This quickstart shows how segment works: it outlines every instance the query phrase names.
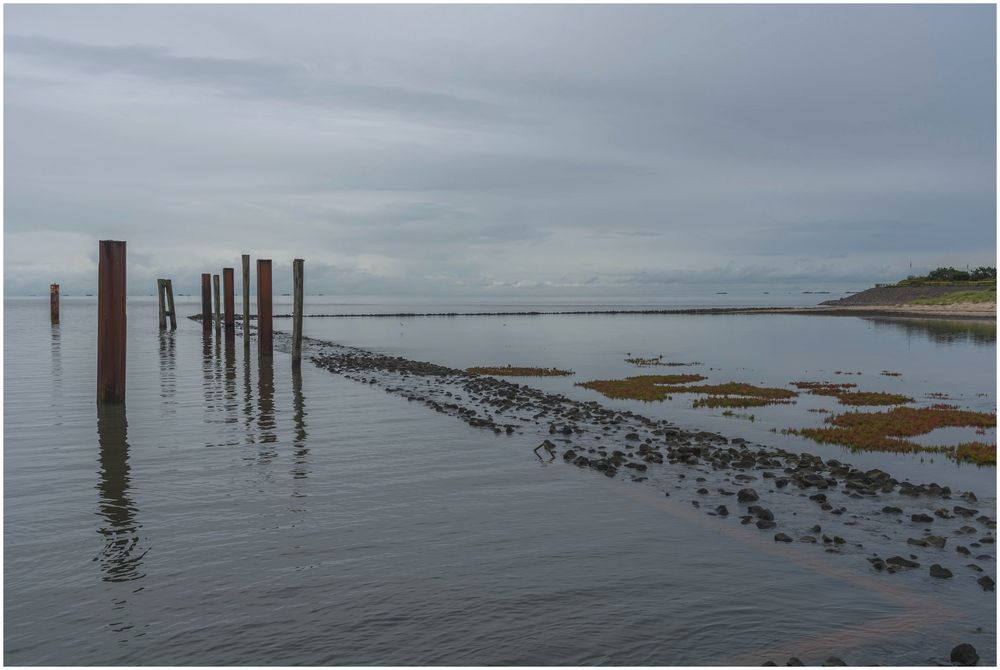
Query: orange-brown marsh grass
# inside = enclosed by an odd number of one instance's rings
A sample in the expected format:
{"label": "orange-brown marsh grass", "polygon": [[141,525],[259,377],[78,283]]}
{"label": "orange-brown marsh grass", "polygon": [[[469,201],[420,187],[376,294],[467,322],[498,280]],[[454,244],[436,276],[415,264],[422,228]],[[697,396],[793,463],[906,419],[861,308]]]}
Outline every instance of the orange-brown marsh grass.
{"label": "orange-brown marsh grass", "polygon": [[900,407],[884,412],[850,412],[828,417],[825,421],[828,427],[791,429],[786,432],[809,438],[821,443],[839,444],[854,450],[899,452],[910,453],[923,451],[944,453],[955,460],[980,464],[996,464],[996,446],[978,442],[967,443],[955,446],[925,446],[907,439],[929,433],[937,428],[956,427],[987,428],[996,426],[996,414],[957,409],[953,407],[936,406],[920,408]]}

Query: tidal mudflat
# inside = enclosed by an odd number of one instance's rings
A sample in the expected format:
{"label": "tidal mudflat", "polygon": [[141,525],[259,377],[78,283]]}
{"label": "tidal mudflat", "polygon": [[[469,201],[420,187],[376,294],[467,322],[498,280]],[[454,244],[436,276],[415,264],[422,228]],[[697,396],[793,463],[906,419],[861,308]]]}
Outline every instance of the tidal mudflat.
{"label": "tidal mudflat", "polygon": [[[6,328],[5,574],[8,663],[454,663],[783,664],[792,656],[814,665],[836,656],[850,663],[945,664],[957,643],[971,642],[985,663],[995,658],[995,598],[983,578],[995,579],[995,472],[928,455],[858,452],[774,432],[768,415],[789,406],[755,408],[756,422],[726,416],[724,408],[692,407],[691,396],[653,403],[610,399],[575,382],[636,374],[626,355],[704,362],[695,374],[762,385],[831,377],[836,370],[862,372],[848,378],[876,391],[904,393],[918,400],[937,392],[970,409],[993,412],[995,333],[940,342],[917,331],[849,319],[798,317],[585,317],[308,320],[307,356],[315,360],[295,376],[281,350],[270,365],[210,337],[185,318],[173,335],[157,332],[154,303],[129,302],[129,400],[122,414],[99,415],[93,406],[93,303],[66,300],[62,326],[50,328],[45,301],[8,301]],[[508,379],[464,371],[486,361],[575,371],[572,376]],[[792,408],[820,426],[825,416],[807,409],[839,406],[835,397],[803,394]]]}

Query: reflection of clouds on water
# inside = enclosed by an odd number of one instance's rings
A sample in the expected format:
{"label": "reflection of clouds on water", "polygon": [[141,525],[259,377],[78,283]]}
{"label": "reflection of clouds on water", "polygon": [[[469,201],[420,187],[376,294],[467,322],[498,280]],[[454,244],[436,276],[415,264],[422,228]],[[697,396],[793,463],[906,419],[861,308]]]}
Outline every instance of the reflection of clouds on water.
{"label": "reflection of clouds on water", "polygon": [[104,581],[117,582],[130,581],[142,578],[141,565],[142,559],[148,550],[141,547],[138,531],[141,525],[136,518],[137,508],[129,495],[130,481],[128,460],[127,421],[124,405],[98,405],[97,428],[100,450],[98,491],[100,496],[99,513],[104,522],[98,531],[106,541],[98,559],[104,572]]}
{"label": "reflection of clouds on water", "polygon": [[903,330],[909,336],[920,336],[939,344],[970,343],[980,345],[996,345],[996,323],[986,321],[899,318],[879,317],[863,317],[877,329],[892,329]]}

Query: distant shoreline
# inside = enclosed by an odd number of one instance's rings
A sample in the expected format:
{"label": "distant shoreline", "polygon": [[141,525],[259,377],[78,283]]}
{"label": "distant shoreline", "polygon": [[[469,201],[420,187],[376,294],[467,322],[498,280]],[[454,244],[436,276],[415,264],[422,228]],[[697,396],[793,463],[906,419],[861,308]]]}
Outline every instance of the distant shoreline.
{"label": "distant shoreline", "polygon": [[[837,316],[879,316],[910,317],[983,321],[996,319],[996,305],[988,303],[959,303],[946,305],[878,305],[793,307],[727,307],[626,310],[514,311],[479,312],[436,312],[346,313],[305,314],[303,318],[396,318],[484,316],[482,317],[568,315],[572,316],[603,315],[735,315],[770,314]],[[272,318],[291,318],[292,314],[274,314]],[[201,319],[200,313],[188,317],[196,321]],[[236,319],[241,320],[243,315],[237,314]]]}

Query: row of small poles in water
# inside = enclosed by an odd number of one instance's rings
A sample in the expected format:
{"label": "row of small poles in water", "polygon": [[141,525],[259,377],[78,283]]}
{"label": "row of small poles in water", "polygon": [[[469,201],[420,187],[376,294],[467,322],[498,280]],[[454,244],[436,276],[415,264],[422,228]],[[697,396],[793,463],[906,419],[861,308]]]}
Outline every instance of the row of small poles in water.
{"label": "row of small poles in water", "polygon": [[[125,403],[126,342],[126,241],[101,240],[99,244],[97,394],[97,403]],[[204,332],[210,332],[214,323],[217,334],[224,328],[227,339],[235,336],[234,268],[223,268],[220,295],[220,275],[202,274],[202,324]],[[272,297],[272,260],[257,259],[257,323],[259,356],[273,356]],[[293,307],[292,366],[297,369],[301,366],[303,304],[304,290],[304,261],[296,258],[293,262]],[[168,316],[171,330],[176,330],[176,316],[171,279],[157,279],[160,330],[166,330]],[[249,348],[250,255],[242,256],[243,304],[243,331],[245,347]],[[50,311],[52,324],[59,324],[59,284],[51,284],[50,289]],[[212,295],[214,282],[214,316]]]}

